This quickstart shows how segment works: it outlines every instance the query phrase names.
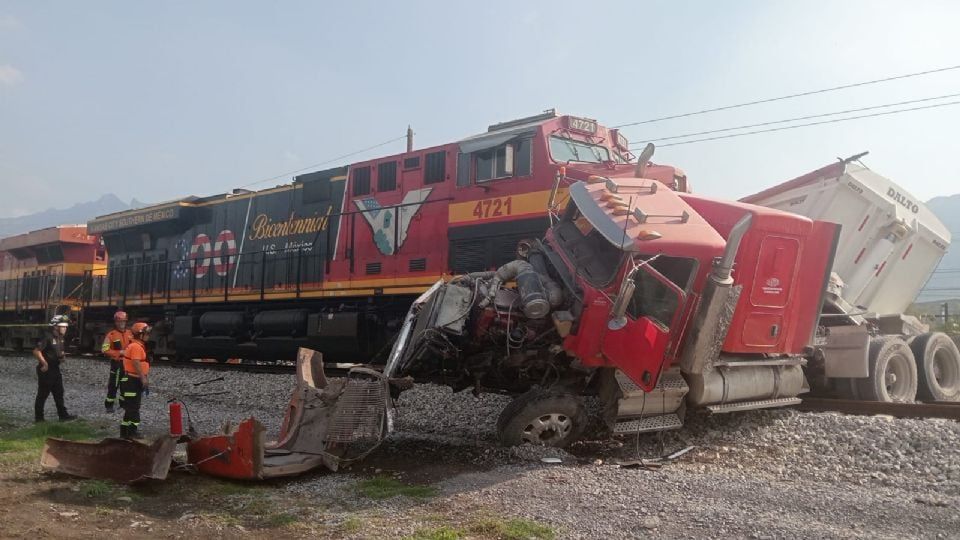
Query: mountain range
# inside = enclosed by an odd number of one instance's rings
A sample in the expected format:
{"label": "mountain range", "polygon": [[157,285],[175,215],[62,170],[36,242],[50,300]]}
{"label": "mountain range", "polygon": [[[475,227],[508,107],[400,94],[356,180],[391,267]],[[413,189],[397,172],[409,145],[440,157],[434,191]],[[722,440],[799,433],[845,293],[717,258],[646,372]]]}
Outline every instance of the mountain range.
{"label": "mountain range", "polygon": [[148,205],[134,199],[129,203],[125,203],[113,193],[104,195],[93,201],[82,202],[65,209],[50,209],[26,215],[16,217],[0,218],[0,238],[24,233],[52,226],[68,224],[85,224],[91,219],[97,216],[146,206]]}
{"label": "mountain range", "polygon": [[952,234],[952,242],[937,269],[918,298],[918,302],[927,302],[949,298],[960,298],[960,193],[955,195],[935,197],[926,203],[928,206]]}

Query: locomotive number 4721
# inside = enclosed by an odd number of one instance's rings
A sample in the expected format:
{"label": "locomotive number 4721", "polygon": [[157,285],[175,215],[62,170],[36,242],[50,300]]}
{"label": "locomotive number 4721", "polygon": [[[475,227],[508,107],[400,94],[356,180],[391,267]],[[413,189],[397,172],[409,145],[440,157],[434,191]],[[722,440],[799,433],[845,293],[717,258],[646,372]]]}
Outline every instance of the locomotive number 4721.
{"label": "locomotive number 4721", "polygon": [[508,216],[512,214],[512,197],[504,197],[502,198],[496,198],[479,200],[473,210],[472,215],[479,219],[483,219],[502,216]]}

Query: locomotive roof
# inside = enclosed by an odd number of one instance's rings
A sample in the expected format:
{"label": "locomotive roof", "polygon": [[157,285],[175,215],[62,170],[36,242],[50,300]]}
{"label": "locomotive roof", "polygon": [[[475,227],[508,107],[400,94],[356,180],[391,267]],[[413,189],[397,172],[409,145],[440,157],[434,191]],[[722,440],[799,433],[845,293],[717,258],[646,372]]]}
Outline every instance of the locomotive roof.
{"label": "locomotive roof", "polygon": [[56,243],[73,243],[90,244],[95,241],[94,237],[87,235],[86,225],[61,225],[45,228],[0,239],[0,251],[8,251]]}

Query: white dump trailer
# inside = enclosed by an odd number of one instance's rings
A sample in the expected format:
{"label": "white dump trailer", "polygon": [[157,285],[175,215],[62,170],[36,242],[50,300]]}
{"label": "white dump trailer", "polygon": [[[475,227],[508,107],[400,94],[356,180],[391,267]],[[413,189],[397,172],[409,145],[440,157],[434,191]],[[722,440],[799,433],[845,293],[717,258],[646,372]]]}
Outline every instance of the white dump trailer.
{"label": "white dump trailer", "polygon": [[942,333],[934,333],[914,318],[904,315],[942,258],[951,240],[950,232],[928,207],[899,185],[869,169],[860,162],[861,154],[825,167],[740,200],[841,225],[830,283],[825,295],[816,346],[816,357],[822,365],[820,385],[847,397],[885,401],[960,401],[960,353],[952,340]]}

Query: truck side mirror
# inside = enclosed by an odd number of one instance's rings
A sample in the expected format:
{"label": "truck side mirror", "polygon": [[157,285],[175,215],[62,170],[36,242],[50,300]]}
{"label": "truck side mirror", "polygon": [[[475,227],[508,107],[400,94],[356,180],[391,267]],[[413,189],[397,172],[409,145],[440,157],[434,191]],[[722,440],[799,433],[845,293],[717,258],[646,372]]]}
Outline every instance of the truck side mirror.
{"label": "truck side mirror", "polygon": [[621,329],[627,324],[626,311],[630,301],[632,299],[636,286],[635,282],[632,278],[633,273],[630,273],[625,279],[615,300],[611,312],[611,318],[608,323],[608,329],[613,331]]}

